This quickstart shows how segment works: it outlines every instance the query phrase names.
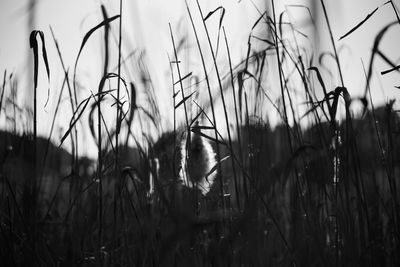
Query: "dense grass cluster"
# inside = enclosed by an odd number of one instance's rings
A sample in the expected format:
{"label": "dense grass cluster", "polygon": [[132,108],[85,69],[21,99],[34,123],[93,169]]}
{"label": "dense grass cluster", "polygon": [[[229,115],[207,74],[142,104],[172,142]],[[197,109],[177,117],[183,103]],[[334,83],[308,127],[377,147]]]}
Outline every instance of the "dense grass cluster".
{"label": "dense grass cluster", "polygon": [[[373,74],[373,61],[376,56],[385,57],[378,46],[389,28],[398,25],[400,20],[388,25],[376,36],[369,65],[365,75],[366,88],[363,98],[352,98],[342,78],[340,63],[323,0],[321,10],[331,37],[339,84],[336,88],[328,88],[312,55],[298,45],[296,25],[284,21],[284,14],[275,14],[274,0],[270,10],[260,14],[249,35],[247,56],[236,66],[232,65],[228,41],[223,24],[225,9],[220,7],[205,14],[197,1],[197,9],[187,9],[195,47],[193,51],[202,63],[199,73],[183,73],[184,49],[171,27],[171,102],[174,106],[172,131],[161,133],[155,140],[148,132],[161,124],[154,90],[143,65],[138,75],[142,82],[121,76],[126,57],[122,50],[122,0],[120,14],[110,17],[102,5],[103,21],[87,32],[82,41],[73,71],[65,67],[55,34],[51,38],[38,31],[32,32],[30,40],[34,58],[33,109],[19,107],[14,100],[18,90],[17,78],[5,72],[0,94],[0,112],[5,113],[7,130],[0,133],[0,261],[3,266],[337,266],[400,266],[400,119],[392,101],[375,109],[369,82]],[[36,92],[39,62],[43,62],[49,78],[50,74],[45,43],[49,48],[49,41],[54,41],[65,76],[49,136],[45,138],[37,136],[37,119]],[[77,92],[76,71],[80,55],[91,35],[104,34],[104,72],[96,91],[79,100]],[[216,154],[216,164],[209,170],[214,182],[210,190],[198,190],[195,184],[181,183],[183,155],[189,162],[191,141],[201,144],[202,138],[211,144]],[[55,146],[51,140],[62,94],[67,95],[73,115],[68,128]],[[92,160],[79,154],[79,124],[84,120],[89,126],[91,137],[96,141],[98,156]],[[275,75],[281,95],[275,103],[270,100],[266,76]],[[110,25],[119,21],[119,27],[116,58],[111,57]],[[266,114],[266,102],[282,120],[276,128],[270,127]],[[206,23],[213,18],[218,20],[218,42],[211,40]],[[352,106],[361,103],[362,112],[354,115]],[[219,52],[226,56],[224,68],[218,62]],[[138,92],[146,91],[144,103],[138,102]],[[117,61],[117,69],[112,73],[109,66],[112,59]],[[192,16],[195,11],[203,23],[197,26]],[[342,37],[357,30],[373,13]],[[300,96],[305,103],[300,109],[296,101]],[[392,71],[399,69],[386,57]],[[113,116],[113,125],[108,124],[106,116]],[[206,46],[199,40],[200,32],[205,39]],[[263,33],[263,37],[255,36],[255,31]],[[198,144],[196,151],[205,148]]]}

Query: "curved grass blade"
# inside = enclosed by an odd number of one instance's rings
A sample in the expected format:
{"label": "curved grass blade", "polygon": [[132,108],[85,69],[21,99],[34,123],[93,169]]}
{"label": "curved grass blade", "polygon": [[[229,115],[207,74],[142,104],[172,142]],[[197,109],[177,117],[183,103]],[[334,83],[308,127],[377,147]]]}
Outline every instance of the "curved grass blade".
{"label": "curved grass blade", "polygon": [[330,39],[332,44],[333,52],[334,50],[335,59],[340,78],[341,84],[343,86],[344,86],[344,82],[341,65],[340,62],[333,35],[332,30],[325,5],[324,0],[320,0],[320,1],[323,11],[325,19],[328,28]]}
{"label": "curved grass blade", "polygon": [[214,54],[218,55],[219,45],[220,37],[220,33],[224,16],[225,14],[225,8],[221,6],[220,6],[215,9],[207,14],[205,18],[203,20],[205,21],[215,13],[216,11],[221,10],[219,22],[218,33],[217,38],[216,53]]}
{"label": "curved grass blade", "polygon": [[316,72],[317,76],[317,78],[323,90],[324,96],[325,94],[324,100],[325,100],[327,104],[330,117],[330,122],[333,123],[335,119],[335,116],[336,112],[333,112],[332,108],[329,101],[330,92],[328,95],[326,88],[326,87],[323,80],[321,75],[318,69],[318,68],[312,66],[312,67],[309,68],[309,70],[312,70]]}
{"label": "curved grass blade", "polygon": [[136,88],[133,82],[130,82],[131,95],[130,102],[131,108],[129,116],[127,121],[129,126],[131,125],[134,117],[134,114],[137,108],[136,99]]}
{"label": "curved grass blade", "polygon": [[226,156],[217,162],[210,170],[205,176],[205,178],[207,181],[208,183],[208,177],[218,169],[218,166],[222,164],[222,162],[226,161],[228,159],[232,157],[229,155],[227,156]]}
{"label": "curved grass blade", "polygon": [[[91,96],[81,102],[78,106],[77,109],[73,115],[72,119],[71,120],[70,125],[68,129],[61,139],[59,147],[60,147],[68,136],[75,125],[79,120],[87,106],[91,98]],[[79,110],[82,105],[84,105],[83,106],[78,115],[75,119],[74,119],[76,112],[77,114]]]}
{"label": "curved grass blade", "polygon": [[35,61],[34,65],[35,75],[34,83],[35,87],[37,87],[37,83],[38,65],[38,45],[36,37],[39,34],[42,44],[42,56],[45,64],[48,81],[50,78],[50,71],[49,67],[48,60],[45,43],[44,32],[35,30],[31,32],[30,37],[30,48],[32,48],[34,53]]}
{"label": "curved grass blade", "polygon": [[[43,60],[45,64],[48,81],[50,80],[50,71],[49,67],[48,60],[45,43],[44,32],[35,30],[31,32],[30,39],[30,46],[33,50],[34,56],[34,79],[35,93],[36,95],[38,76],[38,45],[36,37],[38,34],[40,38],[42,43],[42,54]],[[46,107],[48,103],[49,99],[50,91],[50,86],[48,87],[47,98],[44,107]]]}
{"label": "curved grass blade", "polygon": [[358,24],[345,34],[339,38],[339,41],[348,36],[360,27],[379,9],[379,7],[378,7],[376,8],[370,13],[360,22]]}
{"label": "curved grass blade", "polygon": [[364,97],[366,98],[368,94],[368,89],[369,85],[372,75],[373,67],[375,56],[378,53],[380,44],[383,38],[389,29],[395,25],[399,25],[397,21],[388,24],[380,30],[380,31],[376,36],[374,42],[374,44],[372,50],[370,60],[368,68],[367,79],[364,93]]}
{"label": "curved grass blade", "polygon": [[75,62],[74,71],[74,83],[75,85],[76,70],[77,64],[82,51],[86,43],[92,34],[97,30],[104,26],[106,26],[110,23],[116,19],[120,17],[120,15],[115,15],[114,17],[108,18],[89,30],[85,35],[82,41],[77,57]]}
{"label": "curved grass blade", "polygon": [[325,95],[327,94],[326,87],[323,80],[318,68],[316,67],[312,67],[314,66],[310,67],[309,66],[308,70],[312,70],[316,72],[317,76],[317,78],[322,88]]}

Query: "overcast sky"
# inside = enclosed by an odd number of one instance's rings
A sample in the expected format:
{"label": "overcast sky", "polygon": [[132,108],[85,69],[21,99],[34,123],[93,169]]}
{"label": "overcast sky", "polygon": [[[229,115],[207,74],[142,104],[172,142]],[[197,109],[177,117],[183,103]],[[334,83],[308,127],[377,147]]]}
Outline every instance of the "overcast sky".
{"label": "overcast sky", "polygon": [[[123,51],[125,55],[145,52],[145,63],[152,79],[157,102],[163,119],[162,129],[170,129],[172,124],[171,75],[169,69],[168,55],[173,56],[168,23],[170,23],[177,43],[180,38],[188,38],[188,53],[183,55],[185,64],[182,71],[192,71],[201,77],[202,73],[199,63],[191,53],[198,53],[184,0],[159,0],[131,1],[123,0]],[[49,28],[51,26],[59,42],[65,65],[72,70],[84,34],[102,20],[100,5],[105,4],[109,17],[119,13],[119,1],[82,0],[38,0],[35,9],[35,29],[44,31],[49,59],[51,74],[49,105],[44,108],[47,96],[47,82],[42,68],[38,91],[42,92],[39,98],[40,120],[40,134],[48,136],[50,119],[54,111],[55,105],[62,82],[63,74]],[[352,96],[359,96],[364,92],[365,82],[361,61],[368,67],[373,40],[381,28],[396,19],[391,5],[381,6],[386,1],[370,0],[338,0],[326,2],[333,33],[340,54],[345,84]],[[32,85],[25,83],[33,69],[27,65],[32,54],[29,48],[28,1],[0,0],[0,72],[12,72],[19,77],[20,90],[18,103],[25,103],[31,100],[26,90],[32,90]],[[230,0],[216,1],[200,1],[202,9],[205,14],[221,5],[226,9],[223,25],[229,39],[233,66],[246,56],[248,35],[260,12],[268,8],[268,1],[251,0],[236,1]],[[333,51],[319,1],[314,0],[283,1],[275,0],[279,15],[284,9],[298,30],[318,41],[308,48],[313,51]],[[96,92],[102,71],[103,56],[102,35],[98,33],[87,43],[78,65],[79,86],[86,89],[79,94],[80,101],[90,95],[90,91]],[[376,105],[381,104],[392,98],[398,98],[400,90],[394,87],[400,85],[399,74],[394,72],[383,76],[378,73],[390,67],[378,58],[374,67],[375,77],[371,82],[372,93]],[[395,64],[399,64],[400,25],[391,29],[382,43],[382,50]],[[377,7],[381,7],[367,22],[351,35],[340,41],[339,38],[362,20]],[[306,9],[290,7],[291,4],[310,6],[311,2],[315,4],[315,11],[316,28],[311,25]],[[71,114],[65,101],[59,127],[59,135],[66,129]],[[192,0],[188,0],[189,7],[195,18],[196,24],[201,29],[197,7]],[[332,89],[339,85],[338,76],[330,77],[325,75],[327,86]],[[215,33],[218,28],[218,19],[210,20],[210,31]],[[113,35],[112,40],[118,36],[118,22],[114,20],[112,29]],[[91,154],[93,143],[89,142],[83,152]],[[0,128],[6,127],[4,115],[0,113]],[[127,80],[135,81],[139,78],[127,73]],[[280,92],[271,90],[271,96],[278,97]],[[202,43],[206,48],[207,43],[202,37]],[[400,6],[400,0],[395,0],[395,4]],[[221,61],[221,66],[226,66],[226,62]],[[115,66],[115,60],[109,66]],[[111,49],[117,49],[114,44]],[[131,66],[131,72],[136,68]],[[328,59],[326,64],[331,64]]]}

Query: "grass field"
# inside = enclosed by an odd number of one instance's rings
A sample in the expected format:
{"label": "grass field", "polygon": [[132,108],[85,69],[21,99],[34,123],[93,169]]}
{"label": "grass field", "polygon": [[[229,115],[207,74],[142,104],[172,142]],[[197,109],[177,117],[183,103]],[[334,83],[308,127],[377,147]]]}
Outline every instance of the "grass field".
{"label": "grass field", "polygon": [[[160,113],[155,97],[157,90],[148,79],[145,66],[139,67],[139,72],[123,76],[127,55],[123,54],[121,46],[124,41],[121,29],[122,4],[119,14],[109,15],[102,5],[103,19],[84,35],[74,67],[64,66],[56,36],[46,36],[40,31],[33,31],[29,38],[34,61],[33,108],[17,106],[15,99],[19,91],[17,75],[5,71],[0,86],[0,113],[5,119],[0,136],[0,261],[2,266],[335,266],[400,266],[400,120],[394,99],[379,107],[374,104],[369,83],[375,72],[373,62],[375,57],[383,58],[391,67],[381,73],[397,72],[396,60],[385,56],[378,46],[391,27],[400,27],[393,1],[393,21],[375,37],[370,61],[365,68],[365,92],[363,97],[352,97],[343,80],[341,66],[325,5],[321,0],[321,16],[328,30],[333,51],[324,51],[335,63],[331,73],[337,73],[338,87],[328,88],[334,81],[327,81],[324,69],[317,63],[319,55],[307,54],[309,50],[297,44],[297,26],[284,21],[283,15],[275,13],[274,4],[257,18],[249,35],[247,56],[237,65],[232,65],[228,38],[223,21],[225,10],[222,6],[214,10],[203,10],[200,4],[187,10],[196,56],[202,62],[199,73],[183,71],[185,48],[180,44],[184,37],[170,29],[171,47],[169,55],[171,70],[170,102],[173,107],[173,130],[150,135],[161,125]],[[51,75],[46,50],[50,46],[55,46],[65,75],[48,136],[38,136],[38,124],[42,123],[37,110],[38,68]],[[81,53],[94,34],[103,36],[103,77],[98,82],[98,88],[85,96],[79,90],[76,71]],[[82,135],[81,124],[89,125],[89,133],[84,136],[94,139],[98,156],[94,159],[78,153]],[[55,139],[60,100],[66,98],[72,114],[67,128]],[[213,40],[206,24],[211,18],[219,22],[217,40]],[[269,123],[267,104],[278,114],[280,123],[274,128]],[[280,95],[277,101],[271,101],[268,88],[272,86],[279,86]],[[341,37],[345,38],[358,30],[375,13],[371,14]],[[276,75],[276,84],[268,84],[268,75]],[[226,56],[225,64],[220,64],[220,53]],[[194,13],[201,18],[200,24],[193,19]],[[255,35],[256,30],[265,34],[262,38]],[[361,106],[360,112],[354,112],[354,105]],[[140,81],[129,78],[140,77]]]}

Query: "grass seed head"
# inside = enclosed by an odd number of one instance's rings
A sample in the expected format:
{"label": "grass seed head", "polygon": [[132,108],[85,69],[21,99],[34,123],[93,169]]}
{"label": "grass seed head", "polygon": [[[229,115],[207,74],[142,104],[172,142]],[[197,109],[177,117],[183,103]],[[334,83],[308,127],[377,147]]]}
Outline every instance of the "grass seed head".
{"label": "grass seed head", "polygon": [[181,159],[179,177],[185,186],[199,189],[204,196],[210,191],[216,176],[216,172],[209,173],[216,164],[216,160],[214,151],[209,141],[202,136],[200,132],[191,132],[191,135],[185,135],[180,144]]}

